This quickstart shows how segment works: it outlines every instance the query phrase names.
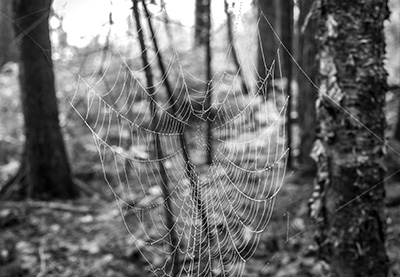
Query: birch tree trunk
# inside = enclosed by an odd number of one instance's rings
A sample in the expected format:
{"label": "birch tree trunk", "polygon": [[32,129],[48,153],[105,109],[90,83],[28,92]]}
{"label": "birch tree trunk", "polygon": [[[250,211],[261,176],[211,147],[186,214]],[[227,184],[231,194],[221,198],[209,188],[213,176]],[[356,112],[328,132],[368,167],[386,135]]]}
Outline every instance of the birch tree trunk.
{"label": "birch tree trunk", "polygon": [[384,20],[388,18],[387,0],[321,0],[319,13],[319,60],[320,92],[317,100],[318,138],[314,146],[313,155],[317,162],[317,176],[314,197],[311,203],[311,215],[319,221],[316,237],[322,255],[331,266],[331,277],[341,277],[384,277],[388,276],[388,260],[385,249],[385,229],[383,169],[385,119],[383,110],[387,88],[386,73],[383,63],[385,48],[383,29]]}

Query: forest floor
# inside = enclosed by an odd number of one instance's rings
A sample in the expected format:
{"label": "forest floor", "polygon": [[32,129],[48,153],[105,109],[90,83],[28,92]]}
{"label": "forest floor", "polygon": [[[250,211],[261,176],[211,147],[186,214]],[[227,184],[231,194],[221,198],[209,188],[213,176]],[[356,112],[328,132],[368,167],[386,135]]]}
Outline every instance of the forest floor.
{"label": "forest floor", "polygon": [[[14,202],[1,202],[0,207],[0,277],[36,276],[85,277],[94,276],[98,277],[151,276],[148,265],[140,256],[123,224],[118,207],[110,196],[95,193],[92,197],[82,197],[78,200],[65,202],[36,202],[32,201]],[[244,276],[254,277],[259,276],[289,277],[324,276],[327,268],[326,263],[318,261],[315,250],[316,246],[312,239],[312,233],[315,226],[307,216],[307,201],[312,191],[312,178],[289,172],[278,196],[271,220],[255,254],[247,263]],[[388,217],[387,247],[392,269],[391,277],[400,276],[400,207],[396,205],[387,209]],[[400,195],[400,184],[395,182],[387,185],[387,191],[389,196]],[[87,188],[96,191],[95,182],[91,181]]]}
{"label": "forest floor", "polygon": [[[111,191],[104,182],[103,169],[99,166],[97,148],[86,151],[93,142],[91,134],[83,136],[83,131],[77,129],[76,124],[65,128],[67,135],[67,144],[75,150],[71,152],[74,162],[75,178],[82,192],[80,199],[65,202],[11,201],[0,201],[0,277],[34,276],[39,277],[49,276],[70,277],[97,277],[152,276],[149,265],[142,257],[124,224],[120,210]],[[313,239],[313,233],[317,225],[308,217],[308,202],[313,190],[313,177],[294,170],[288,170],[283,184],[277,196],[271,219],[252,258],[247,261],[244,277],[316,277],[327,276],[328,265],[318,259],[316,245]],[[387,249],[392,272],[390,277],[400,276],[400,186],[400,180],[392,177],[386,185],[388,199],[387,212]],[[18,162],[10,158],[1,169],[1,180],[6,180],[5,172],[11,172],[18,166]],[[392,172],[398,170],[399,166],[396,155],[388,156],[394,159],[389,165],[393,166]],[[11,124],[16,117],[10,112],[10,120],[4,121]],[[7,156],[13,157],[19,156],[14,151]],[[400,145],[391,145],[400,152]],[[5,144],[4,149],[10,148]]]}
{"label": "forest floor", "polygon": [[[67,146],[73,161],[73,168],[81,169],[75,178],[82,192],[81,198],[73,201],[55,202],[21,201],[0,201],[0,277],[16,277],[21,276],[52,277],[141,277],[154,276],[149,269],[149,264],[143,259],[125,225],[119,208],[112,193],[104,182],[103,170],[99,164],[97,149],[86,151],[93,143],[91,134],[87,135],[77,128],[77,124],[63,125],[67,139]],[[277,196],[271,219],[261,239],[258,249],[246,264],[244,277],[318,277],[327,276],[328,265],[317,258],[317,247],[313,239],[313,233],[317,225],[308,217],[308,201],[313,191],[313,177],[294,170],[288,170],[283,184]],[[9,138],[3,135],[0,146],[3,154],[0,158],[0,182],[9,177],[5,172],[14,172],[19,163],[15,160],[19,152],[7,149],[20,149],[23,141],[22,129],[16,129],[14,125],[21,125],[22,117],[15,114],[18,100],[13,95],[17,81],[4,77],[4,87],[9,88],[1,93],[2,115],[6,124],[0,130],[8,130]],[[400,191],[400,179],[391,178],[386,184],[388,200],[387,211],[387,249],[392,272],[389,277],[400,277]],[[396,107],[389,107],[388,121],[393,123],[396,113],[389,113]],[[64,110],[64,121],[74,122]],[[398,161],[392,163],[395,172],[400,166]],[[62,106],[66,107],[69,97]],[[13,159],[5,159],[6,155]],[[395,147],[400,153],[400,147]],[[397,161],[399,156],[394,156]]]}
{"label": "forest floor", "polygon": [[[146,277],[154,276],[149,270],[149,264],[143,259],[125,225],[119,208],[111,191],[104,182],[103,170],[99,164],[97,149],[88,149],[93,145],[92,134],[87,135],[76,126],[82,125],[70,107],[69,103],[76,89],[73,84],[78,72],[80,76],[95,76],[105,64],[102,51],[96,51],[97,54],[81,56],[76,53],[77,59],[64,65],[61,59],[55,66],[59,89],[61,122],[65,132],[68,150],[75,173],[75,179],[81,190],[81,197],[72,201],[63,201],[43,202],[27,200],[21,201],[0,201],[0,277],[16,277],[20,276],[45,277]],[[328,265],[317,258],[317,246],[313,240],[313,234],[317,224],[308,217],[308,201],[313,191],[313,177],[294,170],[288,170],[281,188],[277,196],[271,219],[261,239],[258,249],[247,262],[244,277],[316,277],[327,276]],[[4,182],[19,166],[18,160],[24,141],[23,128],[23,119],[17,94],[19,90],[17,65],[12,64],[9,69],[0,71],[0,118],[0,183]],[[388,277],[400,277],[400,178],[392,178],[385,184],[387,193],[387,249],[392,273]],[[258,44],[246,45],[251,39],[252,33],[247,31],[242,34],[238,32],[236,41],[246,42],[239,51],[247,55],[242,59],[244,69],[252,66],[249,52],[254,53]],[[185,56],[180,55],[181,60],[194,68],[187,69],[194,76],[201,76],[200,72],[205,72],[197,59],[205,54],[194,52],[190,49]],[[390,126],[397,122],[398,96],[392,94],[388,99],[387,119]],[[215,65],[226,64],[225,47],[226,39],[218,44],[214,43],[214,47],[222,53],[213,57]],[[400,163],[397,155],[393,155],[393,160],[388,162],[389,174],[400,169]],[[174,38],[177,46],[188,45],[187,34],[181,31],[181,35]],[[113,80],[115,76],[104,77],[101,69],[100,73],[104,86],[108,79]],[[255,22],[246,23],[243,29],[248,31]],[[120,64],[115,67],[114,75],[119,74]],[[105,65],[109,74],[114,69],[109,65]],[[213,35],[223,37],[222,28],[220,32]],[[400,152],[400,142],[395,148]],[[124,90],[116,88],[116,92]],[[71,51],[58,51],[67,53]]]}

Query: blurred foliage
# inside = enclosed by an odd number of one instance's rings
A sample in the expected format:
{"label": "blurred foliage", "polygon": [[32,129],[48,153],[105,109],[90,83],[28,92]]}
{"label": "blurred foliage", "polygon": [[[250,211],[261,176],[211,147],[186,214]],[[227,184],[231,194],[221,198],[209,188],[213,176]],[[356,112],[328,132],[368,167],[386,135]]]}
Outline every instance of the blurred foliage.
{"label": "blurred foliage", "polygon": [[389,74],[389,78],[388,81],[390,85],[400,85],[400,1],[390,0],[389,2],[389,6],[391,13],[389,20],[385,23],[385,31],[387,47],[387,52],[386,67]]}

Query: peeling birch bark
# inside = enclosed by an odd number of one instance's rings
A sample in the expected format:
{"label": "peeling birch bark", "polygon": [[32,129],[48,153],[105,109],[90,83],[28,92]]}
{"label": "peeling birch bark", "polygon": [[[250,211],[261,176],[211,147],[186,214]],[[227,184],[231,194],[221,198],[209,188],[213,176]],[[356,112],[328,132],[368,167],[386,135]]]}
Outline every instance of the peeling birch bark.
{"label": "peeling birch bark", "polygon": [[313,156],[317,163],[318,175],[315,182],[315,191],[310,205],[312,217],[318,221],[316,236],[321,256],[330,264],[332,277],[355,276],[375,276],[384,277],[388,276],[388,260],[384,246],[385,240],[384,189],[383,183],[384,171],[382,160],[384,155],[384,133],[385,121],[383,107],[387,88],[386,73],[383,64],[385,44],[383,32],[383,23],[389,14],[386,0],[349,0],[345,1],[321,0],[319,26],[319,61],[320,89],[317,101],[317,112],[318,128],[317,141],[314,146]]}

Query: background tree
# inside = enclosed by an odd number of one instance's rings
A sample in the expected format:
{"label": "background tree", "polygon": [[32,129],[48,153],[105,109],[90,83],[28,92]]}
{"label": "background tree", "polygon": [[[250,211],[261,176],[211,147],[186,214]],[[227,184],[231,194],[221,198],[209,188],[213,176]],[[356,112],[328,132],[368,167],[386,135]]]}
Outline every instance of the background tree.
{"label": "background tree", "polygon": [[268,74],[268,71],[276,57],[276,52],[279,46],[278,41],[272,29],[268,23],[269,22],[272,26],[276,25],[276,18],[279,14],[275,8],[277,1],[275,0],[256,0],[255,2],[259,15],[259,22],[258,26],[259,34],[259,41],[257,59],[258,87],[261,87],[263,94],[267,97],[268,92],[263,85],[267,85],[264,81]]}
{"label": "background tree", "polygon": [[212,130],[213,116],[211,112],[212,102],[212,86],[213,88],[212,79],[213,72],[212,65],[212,58],[211,35],[211,29],[212,31],[211,22],[211,0],[203,0],[204,5],[206,5],[207,18],[208,18],[205,25],[206,29],[204,30],[205,38],[204,44],[206,49],[205,67],[206,69],[205,103],[205,109],[208,110],[207,117],[207,149],[208,147],[207,164],[211,165],[214,153],[213,146],[214,141],[213,136]]}
{"label": "background tree", "polygon": [[[264,81],[269,73],[269,70],[274,61],[276,61],[273,73],[274,78],[281,78],[286,81],[284,90],[289,98],[287,109],[287,121],[286,125],[287,139],[287,145],[290,149],[291,145],[291,97],[292,65],[292,60],[288,52],[292,53],[293,31],[293,1],[267,0],[260,0],[256,2],[258,8],[260,21],[259,22],[259,44],[257,62],[258,60],[257,68],[259,81],[257,85],[261,86],[266,85],[267,87],[261,87],[267,99],[270,88],[268,90],[269,83]],[[287,163],[289,167],[292,165],[290,152],[287,159]],[[283,46],[282,47],[276,35],[280,37]],[[276,53],[279,48],[281,51],[279,57]]]}
{"label": "background tree", "polygon": [[17,55],[15,44],[15,38],[12,21],[9,19],[12,18],[12,0],[2,0],[0,3],[0,67],[6,63],[10,61],[16,61]]}
{"label": "background tree", "polygon": [[195,5],[195,31],[194,36],[195,46],[197,46],[206,45],[207,41],[208,31],[208,27],[211,22],[210,12],[211,0],[196,0]]}
{"label": "background tree", "polygon": [[299,2],[300,13],[298,23],[299,31],[298,46],[298,59],[301,67],[307,75],[307,76],[298,70],[297,79],[299,87],[299,95],[297,105],[299,133],[300,139],[298,161],[301,170],[306,171],[315,171],[315,162],[310,156],[313,143],[315,139],[316,132],[315,128],[316,124],[315,113],[315,102],[317,95],[315,87],[313,85],[308,79],[309,78],[314,82],[316,81],[317,67],[316,60],[317,48],[316,41],[314,37],[316,34],[316,22],[314,17],[311,17],[312,11],[311,11],[313,1],[301,0]]}
{"label": "background tree", "polygon": [[20,47],[20,77],[22,108],[25,122],[25,135],[26,139],[22,166],[20,170],[24,176],[24,182],[28,187],[28,196],[34,198],[70,198],[76,196],[76,191],[73,185],[70,168],[59,123],[57,103],[55,88],[51,44],[49,36],[49,27],[48,23],[51,7],[51,0],[40,0],[36,1],[20,0],[14,2],[15,28],[16,35],[21,36]]}
{"label": "background tree", "polygon": [[[281,38],[283,46],[281,46],[282,52],[283,61],[281,66],[282,68],[282,76],[279,76],[287,80],[285,90],[286,95],[289,97],[287,107],[286,117],[287,147],[291,149],[292,143],[292,133],[291,129],[292,125],[291,115],[292,111],[292,98],[291,87],[293,76],[292,59],[289,53],[293,53],[293,11],[293,0],[287,0],[285,1],[277,1],[276,7],[277,6],[281,12],[281,16],[279,16],[279,19]],[[292,167],[292,151],[288,151],[287,164],[288,168]]]}
{"label": "background tree", "polygon": [[[393,139],[400,141],[400,99],[398,96],[399,99],[398,100],[397,99],[398,103],[397,120],[396,125],[394,129]],[[399,93],[400,91],[400,86],[392,88],[392,91],[395,93]]]}
{"label": "background tree", "polygon": [[[276,0],[276,13],[281,15],[278,16],[279,21],[279,25],[278,29],[280,33],[280,37],[285,47],[288,51],[286,51],[280,44],[279,47],[281,49],[282,61],[282,73],[284,77],[291,81],[292,76],[292,67],[293,63],[292,59],[288,53],[288,52],[293,52],[292,48],[293,40],[293,30],[294,32],[293,23],[293,0],[281,1]],[[289,88],[289,85],[286,87]]]}
{"label": "background tree", "polygon": [[371,0],[367,2],[359,0],[336,1],[332,0],[322,0],[319,17],[319,46],[318,53],[319,61],[320,91],[317,102],[318,128],[318,139],[312,153],[318,161],[318,172],[315,197],[311,204],[312,215],[320,221],[316,239],[320,247],[320,253],[330,265],[332,276],[365,276],[384,277],[388,276],[388,260],[385,249],[384,187],[383,183],[384,173],[383,164],[385,115],[383,110],[387,88],[386,75],[383,60],[385,56],[385,44],[383,30],[383,24],[389,13],[386,0]]}
{"label": "background tree", "polygon": [[224,0],[224,10],[227,17],[227,21],[228,41],[229,46],[231,49],[231,55],[234,63],[237,69],[237,72],[241,79],[242,84],[241,87],[243,94],[248,94],[248,90],[244,73],[243,74],[243,69],[240,63],[235,43],[235,38],[234,33],[237,31],[233,29],[236,27],[232,25],[232,12],[229,8],[229,4],[227,0]]}

